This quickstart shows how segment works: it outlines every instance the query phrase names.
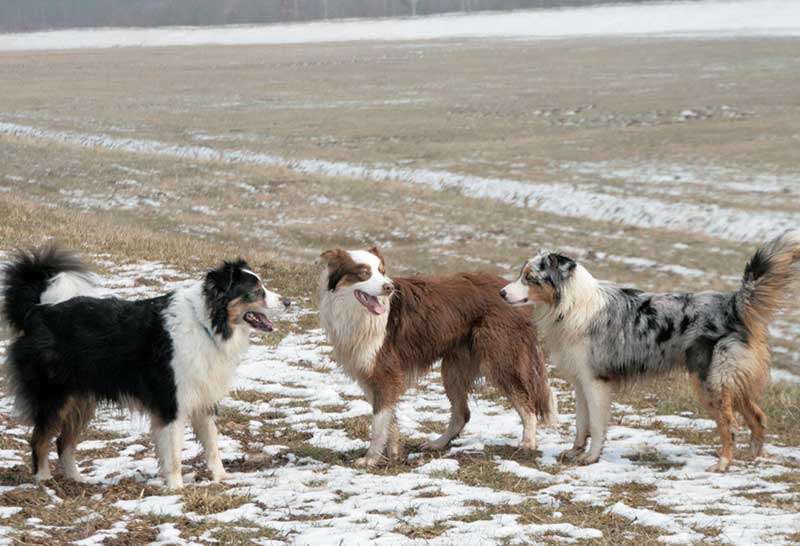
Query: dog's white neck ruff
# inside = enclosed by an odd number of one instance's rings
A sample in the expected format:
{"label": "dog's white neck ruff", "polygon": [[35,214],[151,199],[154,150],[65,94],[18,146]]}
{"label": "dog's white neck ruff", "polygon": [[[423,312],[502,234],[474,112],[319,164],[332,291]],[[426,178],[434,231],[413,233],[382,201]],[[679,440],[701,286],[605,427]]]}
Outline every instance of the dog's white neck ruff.
{"label": "dog's white neck ruff", "polygon": [[333,357],[347,375],[354,379],[359,380],[372,371],[379,351],[384,343],[390,309],[390,298],[382,296],[381,300],[387,310],[379,315],[372,314],[358,302],[351,289],[343,288],[333,291],[328,290],[328,272],[325,268],[320,276],[320,320],[334,349]]}
{"label": "dog's white neck ruff", "polygon": [[536,304],[534,316],[540,336],[550,351],[558,351],[560,346],[566,346],[582,337],[594,317],[606,304],[606,299],[598,281],[581,265],[577,264],[569,281],[562,287],[561,298],[557,305]]}
{"label": "dog's white neck ruff", "polygon": [[221,336],[213,332],[209,311],[206,306],[201,281],[174,292],[173,300],[164,312],[165,324],[173,343],[173,354],[172,363],[177,389],[178,411],[183,416],[190,416],[193,412],[209,409],[229,392],[236,368],[249,344],[249,327],[245,325],[234,327],[230,338],[223,340]]}

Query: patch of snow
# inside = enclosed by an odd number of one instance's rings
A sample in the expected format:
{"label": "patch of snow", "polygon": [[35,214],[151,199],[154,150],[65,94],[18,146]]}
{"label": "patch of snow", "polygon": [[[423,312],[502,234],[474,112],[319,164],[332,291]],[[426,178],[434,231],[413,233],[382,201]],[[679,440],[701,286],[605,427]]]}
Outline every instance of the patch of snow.
{"label": "patch of snow", "polygon": [[[761,242],[797,226],[796,215],[788,212],[749,210],[688,202],[669,202],[647,197],[613,195],[566,184],[524,182],[510,179],[481,177],[450,172],[408,168],[379,168],[338,161],[316,160],[291,160],[275,155],[239,150],[219,150],[204,146],[189,146],[165,143],[153,140],[123,139],[103,135],[70,133],[0,122],[0,134],[59,142],[90,148],[98,147],[140,154],[190,158],[196,160],[278,166],[299,172],[325,176],[357,178],[378,182],[389,181],[423,185],[438,191],[455,188],[470,197],[484,198],[558,215],[606,222],[611,221],[639,227],[702,233],[731,240]],[[202,229],[219,229],[208,226],[183,226],[189,232],[202,233]]]}
{"label": "patch of snow", "polygon": [[701,2],[669,2],[641,5],[616,5],[578,8],[519,11],[508,13],[489,12],[461,15],[447,15],[399,19],[355,20],[251,26],[201,27],[171,27],[151,29],[125,29],[121,28],[53,31],[18,34],[0,34],[0,50],[8,51],[53,49],[181,46],[207,44],[233,45],[242,44],[287,44],[354,41],[359,40],[382,41],[399,41],[466,38],[514,38],[531,39],[590,36],[649,36],[658,35],[714,38],[722,36],[800,36],[800,8],[794,0],[746,0],[734,2],[717,0]]}

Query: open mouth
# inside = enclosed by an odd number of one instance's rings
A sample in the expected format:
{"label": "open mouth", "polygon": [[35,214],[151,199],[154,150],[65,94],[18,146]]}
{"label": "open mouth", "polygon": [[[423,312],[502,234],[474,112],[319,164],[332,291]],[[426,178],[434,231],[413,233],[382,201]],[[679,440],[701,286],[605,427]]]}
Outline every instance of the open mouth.
{"label": "open mouth", "polygon": [[252,328],[267,332],[274,331],[275,327],[265,314],[254,311],[249,311],[242,317]]}
{"label": "open mouth", "polygon": [[385,306],[380,303],[376,297],[359,290],[355,290],[354,294],[357,300],[372,313],[376,315],[383,314],[386,310]]}

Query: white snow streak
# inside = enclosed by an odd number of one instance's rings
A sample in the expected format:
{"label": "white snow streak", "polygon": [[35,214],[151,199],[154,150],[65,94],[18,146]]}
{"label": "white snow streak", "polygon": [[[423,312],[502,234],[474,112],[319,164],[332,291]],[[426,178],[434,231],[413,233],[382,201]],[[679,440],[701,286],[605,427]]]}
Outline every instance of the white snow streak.
{"label": "white snow streak", "polygon": [[23,138],[30,138],[89,148],[100,148],[113,151],[199,160],[283,167],[297,172],[323,176],[352,178],[380,182],[387,181],[421,185],[440,191],[455,188],[472,198],[483,198],[563,216],[600,221],[610,221],[637,227],[700,233],[736,241],[762,242],[798,225],[797,215],[785,212],[749,210],[688,202],[662,201],[649,197],[614,195],[567,184],[525,182],[506,178],[492,178],[460,174],[441,170],[377,167],[340,161],[305,159],[291,159],[276,155],[243,150],[220,150],[206,146],[172,144],[154,140],[112,137],[108,135],[64,132],[4,122],[0,122],[0,134]]}
{"label": "white snow streak", "polygon": [[149,29],[111,28],[41,32],[0,35],[0,50],[21,50],[208,45],[288,44],[358,41],[404,41],[434,39],[494,38],[535,39],[592,36],[687,36],[710,38],[726,36],[800,36],[800,4],[794,0],[754,0],[732,1],[717,0],[701,2],[670,2],[642,5],[622,5],[498,13],[487,12],[464,15],[449,15],[396,19],[350,20],[294,24],[212,27],[172,27]]}

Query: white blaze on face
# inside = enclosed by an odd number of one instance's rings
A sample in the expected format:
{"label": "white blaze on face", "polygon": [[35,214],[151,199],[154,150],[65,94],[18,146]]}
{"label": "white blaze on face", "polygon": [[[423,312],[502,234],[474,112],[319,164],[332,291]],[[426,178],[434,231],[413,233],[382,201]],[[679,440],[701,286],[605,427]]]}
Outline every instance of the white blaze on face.
{"label": "white blaze on face", "polygon": [[369,251],[357,250],[347,252],[356,264],[369,266],[371,275],[367,280],[354,283],[348,287],[353,293],[355,298],[368,310],[374,314],[380,315],[386,312],[386,304],[380,300],[387,296],[385,287],[392,284],[391,279],[380,272],[381,262],[380,258]]}
{"label": "white blaze on face", "polygon": [[275,292],[265,289],[266,295],[266,305],[268,309],[281,311],[285,309],[284,298],[279,294]]}
{"label": "white blaze on face", "polygon": [[272,310],[282,311],[286,309],[288,305],[286,302],[289,301],[279,293],[266,289],[266,288],[260,276],[256,273],[250,270],[242,269],[242,271],[257,278],[263,289],[265,294],[265,300],[267,309]]}
{"label": "white blaze on face", "polygon": [[529,288],[523,281],[526,271],[533,268],[535,259],[524,265],[520,274],[517,279],[504,287],[504,298],[509,304],[518,305],[528,303],[529,292]]}

